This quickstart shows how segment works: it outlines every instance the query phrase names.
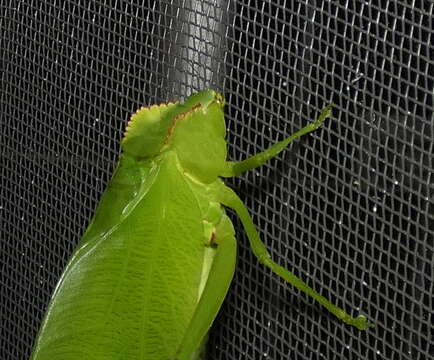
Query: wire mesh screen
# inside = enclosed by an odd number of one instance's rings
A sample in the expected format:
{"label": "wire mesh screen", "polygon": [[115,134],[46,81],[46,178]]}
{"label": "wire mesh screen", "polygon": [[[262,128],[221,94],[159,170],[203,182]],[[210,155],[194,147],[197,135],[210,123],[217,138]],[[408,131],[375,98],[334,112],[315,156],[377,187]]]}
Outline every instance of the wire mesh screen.
{"label": "wire mesh screen", "polygon": [[182,99],[194,91],[210,87],[225,93],[230,158],[237,160],[256,153],[316,118],[323,105],[334,102],[333,117],[318,131],[306,137],[261,168],[228,183],[249,207],[254,221],[273,258],[354,316],[363,311],[377,326],[363,333],[340,322],[315,302],[283,281],[255,260],[239,220],[233,216],[238,242],[238,265],[231,289],[210,333],[207,359],[428,359],[434,354],[433,341],[434,160],[433,155],[433,3],[429,1],[182,1],[17,1],[9,0],[0,4],[0,62],[1,66],[0,111],[0,268],[0,356],[1,360],[27,359],[51,294],[74,247],[85,230],[116,164],[121,136],[131,113],[141,105]]}

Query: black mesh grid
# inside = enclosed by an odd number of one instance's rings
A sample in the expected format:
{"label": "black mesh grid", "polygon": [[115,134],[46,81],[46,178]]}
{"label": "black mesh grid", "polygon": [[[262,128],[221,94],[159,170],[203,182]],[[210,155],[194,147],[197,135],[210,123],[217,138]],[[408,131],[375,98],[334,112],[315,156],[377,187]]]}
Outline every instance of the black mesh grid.
{"label": "black mesh grid", "polygon": [[229,183],[246,203],[274,259],[289,268],[323,294],[355,315],[361,309],[377,326],[362,333],[339,322],[311,299],[295,290],[255,261],[239,222],[233,217],[238,233],[239,252],[237,269],[232,287],[211,332],[208,359],[428,359],[434,353],[433,338],[434,163],[433,154],[433,1],[157,1],[153,2],[107,1],[3,1],[0,5],[0,156],[0,360],[27,359],[46,305],[71,252],[84,231],[116,164],[123,129],[132,111],[141,105],[180,99],[197,90],[210,87],[225,92],[231,158],[240,159],[257,152],[316,117],[320,108],[329,101],[335,102],[334,116],[322,129],[303,139],[269,164]]}

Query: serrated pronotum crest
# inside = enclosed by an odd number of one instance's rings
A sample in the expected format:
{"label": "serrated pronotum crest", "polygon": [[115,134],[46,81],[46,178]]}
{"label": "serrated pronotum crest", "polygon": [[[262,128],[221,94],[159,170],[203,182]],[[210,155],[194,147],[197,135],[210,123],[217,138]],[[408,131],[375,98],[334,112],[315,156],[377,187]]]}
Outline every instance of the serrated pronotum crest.
{"label": "serrated pronotum crest", "polygon": [[144,106],[140,108],[134,113],[132,115],[126,126],[124,133],[123,141],[125,141],[130,134],[134,133],[134,130],[139,127],[140,119],[144,119],[141,121],[146,121],[149,116],[153,111],[157,111],[161,112],[162,109],[166,110],[178,103],[173,102],[168,103],[163,103],[158,105]]}

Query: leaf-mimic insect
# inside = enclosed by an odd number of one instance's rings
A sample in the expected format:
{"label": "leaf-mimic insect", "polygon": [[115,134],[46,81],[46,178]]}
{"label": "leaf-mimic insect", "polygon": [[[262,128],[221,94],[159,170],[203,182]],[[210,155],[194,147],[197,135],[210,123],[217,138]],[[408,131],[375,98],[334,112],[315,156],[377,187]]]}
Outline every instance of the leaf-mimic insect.
{"label": "leaf-mimic insect", "polygon": [[170,103],[142,108],[132,116],[121,144],[122,152],[117,168],[100,202],[92,221],[67,265],[56,287],[34,346],[31,360],[190,360],[201,359],[207,333],[226,295],[234,272],[236,253],[236,243],[232,224],[223,207],[231,208],[242,221],[253,252],[261,263],[299,289],[310,295],[340,319],[360,329],[366,329],[372,325],[362,314],[354,318],[328,301],[287,270],[273,261],[260,238],[246,207],[235,193],[220,178],[232,177],[261,165],[276,155],[295,139],[318,128],[331,112],[330,105],[322,111],[319,118],[291,136],[260,153],[240,162],[227,161],[226,132],[223,108],[225,99],[216,91],[206,90],[190,96],[184,103]]}

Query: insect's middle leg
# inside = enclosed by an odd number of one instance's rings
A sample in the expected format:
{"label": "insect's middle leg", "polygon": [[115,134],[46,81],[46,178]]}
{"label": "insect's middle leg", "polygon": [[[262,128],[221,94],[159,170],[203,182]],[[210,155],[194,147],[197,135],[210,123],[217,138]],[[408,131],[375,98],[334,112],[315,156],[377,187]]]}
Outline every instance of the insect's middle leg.
{"label": "insect's middle leg", "polygon": [[260,237],[248,212],[247,208],[233,191],[222,182],[216,182],[214,187],[216,199],[226,206],[234,210],[241,221],[245,230],[253,252],[261,263],[267,266],[275,273],[290,283],[316,300],[341,320],[362,330],[373,326],[364,315],[353,317],[321,295],[313,289],[291,272],[278,264],[272,260],[270,255]]}

